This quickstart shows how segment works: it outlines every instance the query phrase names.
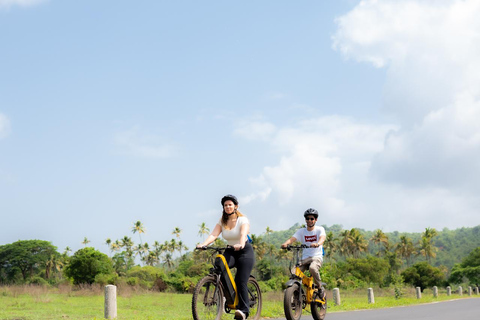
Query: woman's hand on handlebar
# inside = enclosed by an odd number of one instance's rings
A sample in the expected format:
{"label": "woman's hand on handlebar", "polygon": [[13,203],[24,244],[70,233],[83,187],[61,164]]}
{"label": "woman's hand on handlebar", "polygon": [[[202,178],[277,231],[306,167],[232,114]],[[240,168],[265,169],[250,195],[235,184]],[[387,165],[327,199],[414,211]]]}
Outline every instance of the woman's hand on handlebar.
{"label": "woman's hand on handlebar", "polygon": [[235,251],[238,251],[243,249],[244,247],[244,245],[242,244],[235,244],[233,247]]}
{"label": "woman's hand on handlebar", "polygon": [[196,247],[196,249],[201,250],[206,250],[207,246],[199,244],[197,244]]}

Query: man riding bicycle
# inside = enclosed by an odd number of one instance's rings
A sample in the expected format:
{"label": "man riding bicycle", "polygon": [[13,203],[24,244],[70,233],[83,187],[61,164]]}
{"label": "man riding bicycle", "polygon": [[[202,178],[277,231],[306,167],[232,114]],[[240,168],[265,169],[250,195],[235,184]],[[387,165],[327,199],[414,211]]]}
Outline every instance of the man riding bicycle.
{"label": "man riding bicycle", "polygon": [[284,248],[296,241],[299,241],[303,244],[311,246],[303,250],[302,258],[300,268],[303,272],[308,268],[319,291],[319,296],[324,297],[324,291],[321,282],[319,270],[323,262],[323,244],[326,238],[326,234],[325,229],[321,226],[315,226],[318,218],[318,211],[312,208],[308,208],[304,213],[305,220],[307,226],[296,231],[294,235],[282,244],[281,247]]}

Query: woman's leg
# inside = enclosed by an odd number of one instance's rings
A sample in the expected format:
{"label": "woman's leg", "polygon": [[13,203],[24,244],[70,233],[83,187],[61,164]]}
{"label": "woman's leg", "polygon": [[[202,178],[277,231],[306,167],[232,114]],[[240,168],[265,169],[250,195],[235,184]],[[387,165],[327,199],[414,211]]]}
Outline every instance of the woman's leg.
{"label": "woman's leg", "polygon": [[253,249],[250,243],[247,243],[244,248],[239,252],[240,254],[236,260],[236,264],[237,272],[235,277],[235,281],[239,295],[239,303],[237,309],[243,312],[248,316],[249,312],[249,300],[247,283],[253,267],[255,261]]}

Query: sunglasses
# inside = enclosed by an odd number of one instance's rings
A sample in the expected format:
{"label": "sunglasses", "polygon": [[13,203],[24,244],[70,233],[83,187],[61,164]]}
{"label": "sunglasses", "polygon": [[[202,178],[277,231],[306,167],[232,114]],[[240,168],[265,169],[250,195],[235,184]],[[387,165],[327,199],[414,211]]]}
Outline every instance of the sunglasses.
{"label": "sunglasses", "polygon": [[316,219],[314,218],[305,218],[306,221],[313,221]]}

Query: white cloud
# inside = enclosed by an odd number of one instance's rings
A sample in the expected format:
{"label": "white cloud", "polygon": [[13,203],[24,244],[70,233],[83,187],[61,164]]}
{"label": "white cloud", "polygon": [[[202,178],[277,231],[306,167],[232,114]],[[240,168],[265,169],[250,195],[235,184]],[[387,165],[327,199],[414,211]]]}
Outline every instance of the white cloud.
{"label": "white cloud", "polygon": [[480,155],[480,52],[480,2],[475,0],[418,1],[410,0],[401,1],[387,0],[382,1],[368,0],[362,2],[347,14],[337,19],[338,30],[334,36],[334,46],[348,58],[371,63],[375,66],[387,68],[387,80],[384,91],[384,99],[387,110],[396,116],[402,125],[401,129],[387,136],[384,150],[376,156],[371,173],[381,180],[397,183],[410,187],[460,188],[465,192],[476,192],[471,186],[478,186]]}
{"label": "white cloud", "polygon": [[130,129],[116,134],[114,138],[115,143],[120,149],[121,153],[138,157],[145,158],[161,159],[175,156],[178,151],[175,146],[167,142],[165,142],[163,138],[159,136],[146,133],[138,127],[134,127]]}
{"label": "white cloud", "polygon": [[10,120],[4,115],[0,113],[0,139],[4,138],[9,135],[11,126],[10,124]]}
{"label": "white cloud", "polygon": [[480,2],[476,0],[459,1],[455,0],[436,1],[426,0],[406,0],[402,1],[390,0],[378,1],[368,0],[362,2],[351,11],[337,19],[338,29],[333,38],[333,46],[348,58],[372,63],[375,67],[387,67],[387,81],[385,87],[385,105],[388,110],[398,116],[407,127],[417,124],[430,112],[451,104],[457,99],[458,93],[469,92],[478,96],[480,77],[480,21],[477,17],[480,13]]}
{"label": "white cloud", "polygon": [[16,5],[24,7],[28,7],[33,6],[47,1],[49,0],[0,0],[0,8],[5,7],[10,7]]}
{"label": "white cloud", "polygon": [[[356,175],[367,177],[370,159],[383,148],[384,137],[388,131],[398,129],[394,125],[373,125],[358,123],[351,119],[338,116],[328,116],[300,122],[293,127],[277,128],[268,140],[260,138],[257,139],[267,142],[270,148],[281,155],[278,164],[264,167],[262,173],[256,177],[251,178],[251,184],[256,191],[245,198],[242,203],[261,202],[277,203],[280,207],[303,206],[314,206],[321,211],[329,215],[338,217],[350,215],[351,209],[347,205],[343,196],[345,184],[350,185],[350,178],[355,179]],[[244,124],[243,132],[249,132],[251,125]],[[298,220],[294,217],[286,220],[290,223]],[[353,169],[356,173],[349,172]]]}

